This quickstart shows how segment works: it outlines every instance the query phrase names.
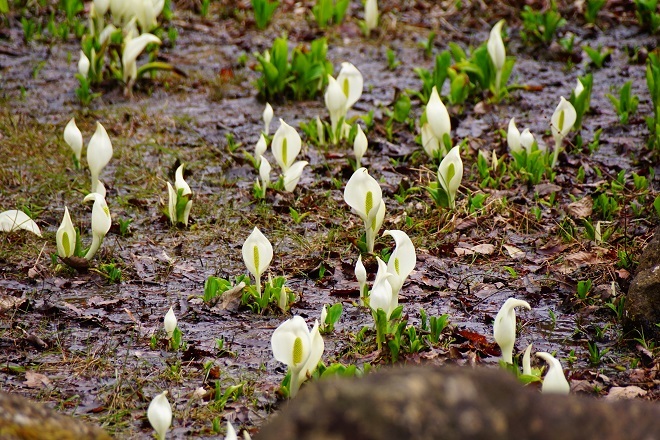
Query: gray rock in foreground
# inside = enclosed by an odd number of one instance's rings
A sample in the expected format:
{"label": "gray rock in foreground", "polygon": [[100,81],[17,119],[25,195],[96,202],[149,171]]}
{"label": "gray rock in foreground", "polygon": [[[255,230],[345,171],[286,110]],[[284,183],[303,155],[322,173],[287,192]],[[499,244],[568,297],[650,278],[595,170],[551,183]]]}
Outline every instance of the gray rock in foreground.
{"label": "gray rock in foreground", "polygon": [[329,379],[306,385],[299,395],[289,403],[262,428],[258,439],[368,440],[435,439],[452,440],[488,439],[581,440],[593,439],[606,440],[635,440],[660,438],[660,406],[642,401],[609,402],[580,396],[541,395],[537,389],[525,388],[510,374],[496,369],[447,368],[422,368],[407,367],[382,370],[360,379]]}
{"label": "gray rock in foreground", "polygon": [[654,237],[647,245],[641,257],[637,271],[627,294],[624,312],[624,325],[628,330],[643,329],[645,338],[660,338],[660,328],[654,324],[660,323],[660,234],[657,229]]}

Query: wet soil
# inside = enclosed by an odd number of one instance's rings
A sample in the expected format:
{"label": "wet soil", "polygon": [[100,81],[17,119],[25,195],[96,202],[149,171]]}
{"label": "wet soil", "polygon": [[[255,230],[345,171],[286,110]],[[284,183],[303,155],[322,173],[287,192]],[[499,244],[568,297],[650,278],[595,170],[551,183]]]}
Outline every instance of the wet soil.
{"label": "wet soil", "polygon": [[[161,56],[187,73],[187,78],[164,74],[138,84],[131,98],[124,96],[121,85],[108,85],[87,110],[80,107],[74,96],[78,41],[23,41],[18,12],[4,21],[0,43],[0,154],[0,209],[29,208],[44,233],[43,239],[16,232],[0,236],[0,298],[14,302],[0,308],[0,388],[49,402],[62,411],[92,419],[120,438],[151,438],[145,410],[152,397],[166,388],[175,413],[174,438],[211,438],[211,420],[229,420],[253,433],[281,403],[277,391],[286,368],[271,357],[270,334],[288,316],[209,308],[199,301],[207,276],[235,277],[245,272],[239,248],[253,227],[258,226],[274,245],[273,275],[284,275],[299,298],[290,310],[313,324],[323,304],[342,302],[345,311],[334,333],[326,336],[324,362],[384,365],[390,359],[356,340],[356,333],[373,322],[369,313],[356,305],[358,289],[353,273],[361,222],[343,202],[343,184],[351,175],[349,147],[305,147],[300,157],[310,163],[293,195],[270,190],[266,202],[256,202],[251,190],[256,174],[242,152],[251,152],[262,127],[263,104],[256,97],[253,53],[268,48],[273,38],[286,31],[293,45],[324,35],[329,38],[328,57],[337,68],[346,60],[361,69],[366,91],[349,116],[376,112],[365,164],[382,185],[388,212],[383,229],[405,229],[417,247],[418,263],[399,296],[410,324],[418,324],[420,306],[430,315],[450,314],[451,327],[437,348],[403,356],[401,363],[497,364],[499,352],[492,340],[492,321],[501,304],[511,295],[529,301],[533,310],[519,313],[518,350],[533,342],[535,351],[557,352],[576,391],[604,395],[612,386],[638,385],[649,399],[658,399],[653,348],[634,341],[641,335],[625,334],[607,304],[624,298],[635,264],[621,265],[618,256],[623,249],[636,259],[659,219],[648,210],[636,218],[625,205],[606,227],[615,229],[607,243],[596,245],[585,238],[581,219],[572,214],[569,203],[594,194],[622,170],[650,177],[652,190],[641,197],[650,206],[656,194],[650,172],[658,163],[645,146],[648,133],[643,117],[652,113],[643,64],[630,57],[653,49],[658,40],[638,28],[627,2],[612,2],[599,17],[599,27],[586,25],[572,5],[563,10],[568,22],[559,35],[576,34],[574,56],[567,57],[555,43],[548,48],[522,44],[517,8],[497,3],[489,9],[478,2],[463,2],[464,9],[419,2],[384,2],[381,29],[371,40],[361,36],[356,17],[323,33],[315,27],[307,4],[283,2],[267,31],[256,31],[247,4],[213,3],[207,19],[180,3],[169,25],[178,31],[177,42],[160,49]],[[468,139],[460,207],[454,214],[438,209],[424,191],[413,192],[402,204],[396,199],[400,186],[426,186],[436,173],[406,125],[395,125],[394,138],[385,138],[385,112],[400,91],[422,89],[413,67],[433,67],[418,44],[436,30],[434,54],[453,41],[465,48],[485,42],[491,24],[505,17],[509,28],[508,53],[517,57],[512,81],[537,87],[516,91],[501,104],[469,102],[462,108],[451,108],[454,142]],[[479,149],[505,156],[507,147],[499,133],[513,116],[550,146],[549,119],[561,95],[568,97],[579,75],[593,71],[592,111],[586,116],[582,136],[588,143],[602,127],[600,147],[593,155],[573,149],[561,157],[557,179],[535,187],[519,184],[496,190],[480,188],[475,162]],[[87,142],[98,119],[108,129],[116,154],[103,174],[114,224],[95,263],[115,263],[123,270],[121,283],[111,284],[97,271],[56,271],[49,255],[55,252],[55,235],[65,204],[88,238],[89,209],[80,202],[89,185],[86,172],[74,170],[60,133],[73,115]],[[171,229],[162,212],[168,182],[179,163],[186,163],[186,178],[195,195],[190,229]],[[272,103],[277,117],[296,127],[326,113],[321,97],[313,101]],[[623,127],[605,95],[629,80],[640,99],[638,113]],[[161,319],[172,305],[188,348],[178,352],[168,351]],[[612,56],[601,70],[590,67],[581,45],[610,47]],[[224,405],[209,403],[215,392],[243,382],[243,394]],[[466,196],[481,190],[489,196],[479,215],[468,214]],[[576,283],[590,278],[595,287],[587,300],[576,299]],[[466,255],[455,249],[494,244],[492,253]],[[589,342],[608,352],[599,363],[590,362]],[[565,220],[575,226],[575,239],[563,239],[560,226]],[[393,48],[401,65],[388,70],[386,48]],[[132,219],[128,236],[119,235],[118,220]],[[377,239],[376,255],[393,245],[385,238]],[[232,153],[225,138],[230,133],[242,146]],[[310,214],[297,224],[288,208]],[[364,255],[368,272],[375,273],[375,257]],[[627,183],[626,200],[640,197]],[[413,112],[418,119],[423,106],[413,99]],[[583,183],[575,178],[581,165],[587,172]],[[249,54],[246,67],[236,63],[241,53]],[[359,18],[361,9],[354,3],[350,14]],[[504,245],[522,250],[513,257]],[[533,206],[541,209],[540,220],[531,213]],[[208,396],[193,397],[200,386]],[[217,339],[225,340],[222,352],[216,348]]]}

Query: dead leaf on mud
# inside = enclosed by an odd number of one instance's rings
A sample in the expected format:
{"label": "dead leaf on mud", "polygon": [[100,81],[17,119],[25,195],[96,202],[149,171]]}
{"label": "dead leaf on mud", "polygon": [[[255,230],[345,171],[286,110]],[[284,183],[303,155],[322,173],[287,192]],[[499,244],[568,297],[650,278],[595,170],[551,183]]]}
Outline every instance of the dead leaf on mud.
{"label": "dead leaf on mud", "polygon": [[459,256],[472,255],[476,253],[483,255],[489,255],[493,253],[495,249],[494,245],[485,243],[487,244],[481,244],[473,246],[468,248],[460,247],[456,247],[453,251]]}
{"label": "dead leaf on mud", "polygon": [[572,272],[577,269],[581,266],[587,265],[601,264],[605,262],[594,253],[583,251],[579,251],[568,255],[565,258],[565,262],[558,268],[559,272],[563,274],[567,274]]}
{"label": "dead leaf on mud", "polygon": [[648,392],[637,386],[629,386],[625,387],[612,387],[609,392],[608,396],[605,396],[605,400],[620,400],[633,399],[642,396],[646,395]]}
{"label": "dead leaf on mud", "polygon": [[592,213],[593,209],[593,202],[591,198],[587,196],[577,201],[571,203],[567,205],[567,209],[569,214],[573,217],[577,219],[582,219],[590,217]]}
{"label": "dead leaf on mud", "polygon": [[222,300],[219,305],[212,308],[215,310],[237,310],[241,303],[242,291],[246,284],[242,282],[237,285],[226,291],[217,299]]}
{"label": "dead leaf on mud", "polygon": [[517,259],[521,259],[525,257],[526,253],[520,249],[514,246],[505,244],[503,246],[506,250],[510,257],[517,260]]}
{"label": "dead leaf on mud", "polygon": [[45,388],[51,386],[51,381],[45,375],[31,371],[26,371],[26,379],[23,383],[30,388]]}
{"label": "dead leaf on mud", "polygon": [[26,297],[17,297],[9,295],[0,294],[0,313],[10,309],[19,307],[26,301]]}

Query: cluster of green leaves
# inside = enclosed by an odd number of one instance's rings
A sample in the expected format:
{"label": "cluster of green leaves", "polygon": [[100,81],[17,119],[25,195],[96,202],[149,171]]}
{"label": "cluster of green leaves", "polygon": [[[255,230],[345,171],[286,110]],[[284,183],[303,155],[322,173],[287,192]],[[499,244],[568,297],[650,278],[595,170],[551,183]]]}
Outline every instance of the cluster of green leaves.
{"label": "cluster of green leaves", "polygon": [[649,142],[649,147],[656,149],[660,149],[660,59],[659,52],[650,52],[647,60],[646,75],[647,85],[650,93],[653,106],[654,115],[646,118],[647,125],[651,136]]}
{"label": "cluster of green leaves", "polygon": [[611,56],[612,50],[605,48],[604,50],[600,44],[596,50],[587,45],[583,45],[582,48],[590,59],[592,65],[593,65],[598,69],[602,68],[606,60]]}
{"label": "cluster of green leaves", "polygon": [[500,101],[514,86],[506,88],[515,62],[515,57],[507,57],[503,69],[501,79],[501,88],[497,88],[497,79],[496,70],[492,63],[485,43],[468,53],[455,43],[449,42],[449,50],[442,52],[436,56],[433,72],[423,68],[415,68],[414,70],[422,81],[422,90],[417,94],[423,102],[427,102],[434,85],[440,93],[446,80],[450,80],[449,94],[445,97],[451,105],[461,104],[471,97],[482,98],[484,92],[489,91],[493,101]]}
{"label": "cluster of green leaves", "polygon": [[325,38],[314,40],[311,44],[309,50],[301,46],[296,47],[290,57],[287,38],[282,37],[275,40],[271,49],[261,54],[255,54],[259,64],[256,69],[261,72],[261,77],[257,79],[257,86],[260,96],[270,102],[280,99],[289,98],[296,100],[313,99],[327,86],[327,76],[332,74],[333,68],[332,63],[326,59],[328,46]]}
{"label": "cluster of green leaves", "polygon": [[[262,314],[270,308],[278,307],[281,311],[286,311],[295,300],[295,295],[290,289],[285,286],[286,278],[282,276],[278,276],[265,282],[261,294],[257,292],[256,286],[252,285],[246,285],[243,290],[241,301],[242,305],[246,306],[256,313]],[[282,294],[287,297],[281,298]]]}
{"label": "cluster of green leaves", "polygon": [[320,322],[320,332],[323,334],[332,333],[334,330],[334,326],[339,320],[343,311],[343,307],[341,303],[337,303],[326,309],[328,310],[324,322]]}
{"label": "cluster of green leaves", "polygon": [[541,43],[547,45],[552,41],[558,29],[566,24],[566,20],[562,18],[557,8],[555,1],[553,0],[550,8],[545,11],[534,10],[526,4],[521,12],[523,30],[520,32],[522,40],[528,43]]}
{"label": "cluster of green leaves", "polygon": [[628,81],[619,89],[619,98],[618,98],[611,94],[606,94],[607,98],[609,99],[618,115],[620,123],[623,125],[627,125],[630,117],[636,113],[639,101],[639,97],[631,93],[632,81]]}
{"label": "cluster of green leaves", "polygon": [[254,12],[255,20],[258,29],[264,29],[268,26],[273,16],[275,11],[279,5],[279,1],[263,0],[251,0],[252,7]]}
{"label": "cluster of green leaves", "polygon": [[640,26],[641,27],[646,29],[653,33],[657,32],[660,28],[660,14],[657,12],[658,0],[633,0],[636,8],[636,13]]}
{"label": "cluster of green leaves", "polygon": [[607,0],[586,0],[584,7],[584,17],[586,22],[591,24],[595,23],[597,16],[599,12],[603,7],[606,4]]}
{"label": "cluster of green leaves", "polygon": [[312,9],[313,14],[320,29],[324,29],[331,23],[336,24],[340,24],[344,19],[350,0],[316,0],[316,2]]}
{"label": "cluster of green leaves", "polygon": [[[29,42],[38,38],[58,38],[66,42],[72,32],[78,38],[82,36],[85,32],[85,21],[78,15],[85,9],[82,0],[60,0],[58,7],[47,17],[35,16],[30,16],[27,10],[23,11],[20,21],[22,28],[24,41]],[[9,10],[9,3],[5,0],[0,0],[0,13],[7,13]]]}
{"label": "cluster of green leaves", "polygon": [[529,152],[524,149],[519,152],[509,151],[512,160],[507,164],[503,157],[498,159],[495,155],[489,162],[487,157],[480,151],[477,158],[477,168],[481,179],[480,188],[493,188],[510,187],[513,183],[518,182],[527,183],[533,185],[540,183],[543,178],[552,179],[554,176],[551,165],[552,155],[543,150],[540,150],[535,142]]}

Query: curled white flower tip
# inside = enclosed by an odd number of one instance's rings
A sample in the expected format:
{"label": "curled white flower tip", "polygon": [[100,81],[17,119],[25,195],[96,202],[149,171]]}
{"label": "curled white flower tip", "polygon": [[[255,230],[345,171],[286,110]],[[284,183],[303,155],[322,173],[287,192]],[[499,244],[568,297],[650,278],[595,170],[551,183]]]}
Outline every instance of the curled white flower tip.
{"label": "curled white flower tip", "polygon": [[548,365],[548,369],[543,381],[542,389],[542,393],[568,394],[570,391],[570,385],[564,375],[562,367],[560,362],[550,354],[545,352],[537,352],[536,356],[544,360]]}

